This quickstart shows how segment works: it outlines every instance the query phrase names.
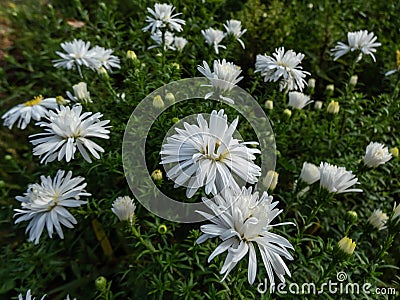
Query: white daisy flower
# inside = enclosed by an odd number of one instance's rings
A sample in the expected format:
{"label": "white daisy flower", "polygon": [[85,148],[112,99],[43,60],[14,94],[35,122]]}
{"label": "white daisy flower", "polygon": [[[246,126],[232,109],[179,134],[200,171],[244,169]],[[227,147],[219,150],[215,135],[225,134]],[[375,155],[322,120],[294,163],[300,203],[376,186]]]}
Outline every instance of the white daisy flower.
{"label": "white daisy flower", "polygon": [[62,107],[56,112],[51,111],[47,118],[48,122],[39,122],[40,127],[44,127],[46,132],[33,135],[29,137],[36,137],[30,142],[34,145],[33,154],[37,156],[41,157],[41,163],[53,162],[56,158],[60,162],[64,157],[68,163],[73,158],[77,148],[87,162],[92,162],[86,149],[98,160],[100,157],[97,151],[104,152],[104,149],[89,139],[93,137],[107,139],[109,139],[110,130],[106,129],[112,126],[105,126],[111,121],[107,120],[101,122],[100,119],[103,115],[99,113],[86,112],[82,114],[82,106],[78,105],[73,107]]}
{"label": "white daisy flower", "polygon": [[61,47],[67,52],[63,53],[58,51],[56,53],[63,59],[52,60],[55,62],[54,67],[60,68],[73,69],[77,68],[81,76],[82,76],[80,67],[83,65],[93,70],[97,70],[101,66],[101,62],[95,57],[95,52],[89,50],[90,42],[85,42],[81,40],[74,39],[72,42],[61,43]]}
{"label": "white daisy flower", "polygon": [[220,45],[220,43],[224,38],[227,35],[220,30],[216,30],[212,28],[207,28],[209,29],[203,30],[201,32],[205,39],[205,42],[209,45],[214,47],[216,54],[219,54],[219,52],[218,48],[222,48],[225,49],[227,48],[223,45]]}
{"label": "white daisy flower", "polygon": [[312,163],[304,162],[303,165],[301,172],[300,177],[303,181],[310,185],[314,183],[320,179],[320,171],[318,167]]}
{"label": "white daisy flower", "polygon": [[284,90],[289,91],[294,90],[298,90],[302,91],[305,85],[307,85],[305,79],[306,75],[310,75],[310,73],[306,71],[302,71],[300,64],[305,55],[301,53],[296,54],[292,49],[285,52],[284,46],[280,48],[276,49],[274,54],[273,52],[273,57],[265,55],[257,55],[255,65],[256,69],[255,72],[260,72],[264,79],[264,81],[275,82],[281,79],[280,86],[280,91]]}
{"label": "white daisy flower", "polygon": [[[165,39],[164,50],[176,50],[175,46],[174,48],[174,43],[175,39],[174,34],[168,31],[166,31],[164,37]],[[156,31],[156,32],[151,35],[151,37],[156,43],[156,45],[153,45],[149,47],[147,48],[150,49],[163,46],[162,45],[162,32],[159,30]]]}
{"label": "white daisy flower", "polygon": [[67,95],[71,100],[75,102],[86,103],[91,103],[93,102],[90,97],[90,94],[87,89],[87,84],[84,82],[80,82],[77,84],[73,85],[73,89],[74,95],[68,91],[66,93]]}
{"label": "white daisy flower", "polygon": [[[233,88],[243,77],[237,77],[240,75],[241,71],[240,67],[237,66],[230,62],[226,62],[225,58],[222,61],[218,60],[214,60],[213,69],[212,72],[210,68],[206,61],[203,61],[203,66],[198,66],[198,70],[206,77],[210,80],[211,86],[213,86],[221,99],[226,100],[231,103],[235,103],[231,98],[225,97],[220,94],[227,93],[233,89]],[[206,94],[205,99],[207,99],[214,94],[213,92]]]}
{"label": "white daisy flower", "polygon": [[94,48],[90,50],[90,54],[96,59],[100,62],[100,66],[103,66],[106,70],[111,71],[113,67],[114,68],[120,68],[120,60],[117,56],[113,55],[112,56],[113,50],[111,49],[106,49],[102,47],[98,46],[95,46]]}
{"label": "white daisy flower", "polygon": [[14,107],[5,113],[2,117],[4,120],[3,125],[9,127],[7,128],[12,129],[13,125],[17,122],[17,127],[21,129],[25,129],[32,119],[38,121],[48,113],[49,109],[57,109],[59,106],[57,102],[56,98],[44,98],[41,94],[28,101],[24,103],[18,105]]}
{"label": "white daisy flower", "polygon": [[174,5],[167,4],[163,4],[155,3],[154,10],[148,7],[147,10],[152,16],[147,16],[145,21],[150,24],[142,29],[145,32],[151,29],[151,33],[155,33],[157,29],[168,27],[170,30],[180,32],[183,30],[181,25],[185,25],[185,21],[181,19],[174,18],[182,13],[178,13],[173,15],[172,14],[175,9]]}
{"label": "white daisy flower", "polygon": [[185,38],[181,37],[175,37],[174,40],[174,44],[175,48],[179,51],[182,51],[184,47],[185,47],[188,42]]}
{"label": "white daisy flower", "polygon": [[337,194],[349,192],[362,192],[362,190],[353,188],[354,189],[348,189],[356,184],[359,184],[358,179],[355,175],[353,175],[351,171],[347,171],[344,167],[338,167],[330,164],[326,162],[321,162],[319,169],[320,171],[320,186],[325,189],[332,193],[337,193]]}
{"label": "white daisy flower", "polygon": [[245,46],[243,42],[240,38],[247,30],[248,29],[243,29],[242,31],[242,26],[241,21],[236,20],[232,19],[233,20],[228,20],[224,26],[228,35],[230,34],[234,36],[236,40],[240,43],[243,49],[245,49]]}
{"label": "white daisy flower", "polygon": [[377,142],[369,142],[371,143],[367,146],[365,155],[363,159],[365,165],[371,168],[374,168],[382,164],[384,164],[392,158],[392,154],[390,153],[389,152],[388,147],[385,147],[385,145]]}
{"label": "white daisy flower", "polygon": [[114,214],[118,217],[120,221],[128,221],[132,224],[133,219],[136,206],[133,201],[129,196],[125,196],[123,197],[119,197],[112,203],[112,207],[111,209]]}
{"label": "white daisy flower", "polygon": [[[19,294],[18,296],[18,300],[35,300],[35,298],[32,298],[31,291],[30,289],[29,289],[26,294],[25,299],[22,294]],[[41,300],[45,299],[46,295],[45,295],[39,300]]]}
{"label": "white daisy flower", "polygon": [[61,224],[69,228],[73,228],[77,221],[67,209],[69,207],[77,207],[88,202],[79,200],[81,196],[90,196],[91,194],[85,192],[86,183],[82,183],[85,179],[82,177],[76,177],[72,178],[72,172],[68,172],[65,177],[65,171],[59,170],[53,180],[50,176],[41,176],[41,184],[30,184],[24,196],[17,196],[16,199],[21,202],[21,209],[13,209],[17,213],[13,216],[19,216],[14,223],[31,220],[26,230],[29,234],[29,241],[35,241],[35,244],[38,244],[45,225],[48,232],[49,237],[52,238],[53,231],[55,230],[62,240],[64,237]]}
{"label": "white daisy flower", "polygon": [[271,222],[283,211],[276,208],[278,201],[273,202],[273,197],[264,192],[260,198],[258,192],[252,193],[252,189],[243,187],[241,191],[235,191],[228,189],[221,195],[216,196],[212,201],[203,197],[203,202],[212,210],[211,214],[206,212],[198,211],[197,212],[212,222],[212,224],[203,225],[199,228],[204,234],[198,238],[197,243],[199,244],[210,238],[218,237],[223,241],[212,253],[208,258],[208,262],[221,253],[228,251],[225,261],[220,273],[224,274],[223,281],[237,263],[249,253],[248,276],[248,283],[253,284],[255,280],[257,271],[257,260],[255,246],[258,245],[262,260],[267,272],[271,286],[275,286],[274,273],[277,275],[281,282],[285,282],[284,274],[291,276],[290,272],[282,258],[282,256],[289,260],[293,260],[293,258],[286,248],[293,250],[293,247],[288,240],[281,236],[270,231],[272,227],[289,224],[294,224],[290,222],[271,225]]}
{"label": "white daisy flower", "polygon": [[289,92],[289,106],[300,110],[310,103],[315,102],[312,100],[310,100],[310,96],[304,94],[300,92],[294,91],[293,92]]}
{"label": "white daisy flower", "polygon": [[248,142],[244,143],[232,137],[238,123],[238,117],[228,127],[227,116],[222,109],[218,113],[215,110],[211,113],[209,125],[201,114],[198,114],[197,119],[198,125],[184,123],[185,130],[176,128],[177,133],[172,136],[167,138],[167,143],[163,144],[161,153],[162,159],[162,164],[167,164],[172,163],[176,165],[167,171],[167,177],[175,182],[175,187],[182,186],[188,181],[186,193],[187,198],[191,198],[199,188],[205,185],[205,193],[215,195],[227,187],[231,187],[240,188],[232,174],[236,175],[245,181],[252,184],[258,181],[257,177],[261,175],[261,169],[253,162],[256,158],[254,154],[260,153],[260,150],[253,148],[247,148],[246,145],[251,144],[259,144],[255,142]]}
{"label": "white daisy flower", "polygon": [[377,39],[373,32],[368,33],[367,29],[354,32],[348,32],[348,45],[341,42],[338,42],[336,46],[330,51],[334,52],[331,54],[334,55],[334,60],[336,60],[349,52],[360,51],[360,55],[357,61],[361,60],[363,54],[369,55],[373,58],[374,62],[376,61],[375,57],[373,53],[376,52],[375,47],[381,46],[381,43],[375,42]]}
{"label": "white daisy flower", "polygon": [[369,224],[370,224],[375,228],[379,230],[382,230],[386,228],[386,223],[389,218],[386,213],[383,213],[382,210],[378,209],[376,209],[371,215],[368,219]]}

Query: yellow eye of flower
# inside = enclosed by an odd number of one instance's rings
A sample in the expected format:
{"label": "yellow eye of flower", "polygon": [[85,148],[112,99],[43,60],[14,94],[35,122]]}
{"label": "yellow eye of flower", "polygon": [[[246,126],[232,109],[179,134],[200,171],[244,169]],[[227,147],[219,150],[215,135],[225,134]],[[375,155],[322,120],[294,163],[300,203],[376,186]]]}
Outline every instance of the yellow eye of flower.
{"label": "yellow eye of flower", "polygon": [[26,106],[34,106],[42,102],[43,98],[44,99],[42,95],[40,95],[33,98],[33,99],[28,101],[23,104]]}

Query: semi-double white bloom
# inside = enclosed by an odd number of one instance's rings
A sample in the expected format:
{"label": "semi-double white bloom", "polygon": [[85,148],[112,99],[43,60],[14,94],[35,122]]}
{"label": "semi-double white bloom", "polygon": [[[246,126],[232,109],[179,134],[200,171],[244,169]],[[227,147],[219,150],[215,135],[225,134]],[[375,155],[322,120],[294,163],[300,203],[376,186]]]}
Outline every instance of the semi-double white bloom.
{"label": "semi-double white bloom", "polygon": [[374,168],[382,164],[384,164],[392,158],[392,154],[390,153],[389,152],[388,147],[385,147],[385,145],[377,142],[369,142],[371,143],[367,146],[365,155],[363,159],[365,165],[371,168]]}
{"label": "semi-double white bloom", "polygon": [[251,188],[247,189],[243,186],[242,190],[234,190],[228,189],[211,200],[203,197],[203,202],[211,209],[211,213],[200,211],[196,211],[213,223],[201,226],[200,229],[204,234],[198,238],[197,243],[201,243],[210,238],[218,237],[222,240],[221,244],[216,248],[208,258],[208,262],[226,251],[228,252],[220,274],[224,274],[223,281],[226,277],[239,261],[249,254],[248,273],[248,283],[253,284],[255,280],[257,271],[257,261],[255,245],[257,245],[270,282],[271,287],[275,285],[274,273],[277,275],[281,282],[285,282],[285,274],[291,276],[290,272],[282,258],[283,257],[289,260],[293,259],[291,255],[287,249],[293,249],[293,247],[287,239],[271,231],[272,227],[294,223],[281,223],[272,225],[273,220],[283,211],[276,208],[278,201],[273,202],[273,197],[264,192],[260,197],[258,192],[253,193]]}
{"label": "semi-double white bloom", "polygon": [[200,31],[205,39],[205,41],[208,45],[213,46],[216,54],[219,54],[219,48],[227,49],[226,48],[224,45],[220,45],[221,41],[225,38],[226,34],[222,31],[217,29],[209,28],[205,30]]}
{"label": "semi-double white bloom", "polygon": [[74,94],[68,91],[66,93],[67,95],[72,101],[82,103],[91,103],[93,102],[91,99],[89,91],[87,89],[87,84],[84,82],[80,82],[77,84],[73,85],[73,90]]}
{"label": "semi-double white bloom", "polygon": [[154,10],[151,8],[147,8],[147,11],[152,15],[146,17],[146,20],[149,24],[142,29],[145,32],[150,29],[152,33],[155,33],[158,29],[167,27],[170,30],[180,32],[182,31],[182,25],[185,25],[185,21],[175,17],[182,14],[180,13],[172,14],[175,9],[174,5],[156,3],[154,6]]}
{"label": "semi-double white bloom", "polygon": [[93,54],[94,58],[99,61],[100,65],[101,66],[105,68],[106,70],[111,71],[113,67],[114,68],[120,68],[120,60],[117,56],[113,55],[112,56],[113,50],[111,49],[106,49],[102,47],[98,46],[96,46],[90,50]]}
{"label": "semi-double white bloom", "polygon": [[215,195],[224,189],[230,187],[234,187],[239,188],[238,184],[233,175],[237,176],[250,184],[256,183],[261,173],[261,168],[253,162],[256,159],[255,154],[261,153],[259,149],[253,148],[248,148],[247,144],[259,144],[256,142],[241,142],[233,136],[238,123],[238,117],[228,126],[227,120],[227,116],[222,109],[218,112],[214,110],[211,114],[209,124],[204,118],[202,114],[198,114],[197,119],[197,124],[192,124],[184,123],[184,129],[175,128],[177,133],[167,138],[167,142],[162,145],[161,158],[162,156],[162,164],[175,164],[172,168],[167,171],[167,177],[171,179],[175,182],[175,187],[182,186],[187,182],[186,197],[191,198],[199,188],[205,185],[205,193]]}
{"label": "semi-double white bloom", "polygon": [[301,92],[293,91],[294,92],[289,92],[289,106],[300,110],[301,109],[303,108],[307,105],[313,102],[313,100],[310,100],[310,96],[306,95]]}
{"label": "semi-double white bloom", "polygon": [[321,162],[319,169],[320,171],[320,186],[325,189],[332,193],[336,193],[338,194],[348,192],[362,192],[362,189],[351,188],[354,184],[359,184],[358,179],[351,171],[347,171],[344,167],[339,167],[330,164],[326,162]]}
{"label": "semi-double white bloom", "polygon": [[128,221],[132,224],[136,206],[133,201],[129,196],[125,196],[123,197],[119,197],[112,203],[112,207],[111,209],[113,213],[117,216],[120,221]]}
{"label": "semi-double white bloom", "polygon": [[243,42],[240,38],[247,30],[248,29],[243,29],[242,31],[242,26],[241,21],[236,20],[232,19],[233,20],[228,20],[224,26],[228,35],[233,35],[235,39],[239,42],[243,49],[245,49],[245,46]]}
{"label": "semi-double white bloom", "polygon": [[386,223],[389,218],[386,213],[383,213],[382,210],[378,209],[376,209],[371,215],[368,219],[369,224],[370,224],[375,228],[379,230],[382,230],[386,228]]}

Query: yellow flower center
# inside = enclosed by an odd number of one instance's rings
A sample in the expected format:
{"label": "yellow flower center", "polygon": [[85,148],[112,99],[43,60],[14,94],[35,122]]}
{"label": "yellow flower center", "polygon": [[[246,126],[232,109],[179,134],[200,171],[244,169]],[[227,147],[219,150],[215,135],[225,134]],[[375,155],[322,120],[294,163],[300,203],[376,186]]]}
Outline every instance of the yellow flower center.
{"label": "yellow flower center", "polygon": [[24,103],[24,106],[34,106],[42,102],[43,98],[44,99],[42,95],[40,95],[33,98],[33,99],[28,101]]}

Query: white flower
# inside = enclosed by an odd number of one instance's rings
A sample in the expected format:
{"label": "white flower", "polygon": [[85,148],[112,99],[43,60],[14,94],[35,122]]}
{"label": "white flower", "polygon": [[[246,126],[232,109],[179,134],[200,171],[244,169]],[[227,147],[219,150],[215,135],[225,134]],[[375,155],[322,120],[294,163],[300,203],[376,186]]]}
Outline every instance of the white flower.
{"label": "white flower", "polygon": [[381,43],[375,42],[377,38],[372,31],[370,34],[367,30],[362,30],[354,32],[348,32],[348,45],[341,42],[338,42],[336,46],[331,50],[334,56],[334,60],[336,60],[350,51],[361,51],[358,60],[362,59],[362,54],[366,54],[371,56],[375,62],[376,61],[375,57],[373,53],[376,52],[375,47],[381,46]]}
{"label": "white flower", "polygon": [[[232,99],[220,95],[221,93],[225,93],[231,91],[238,82],[244,78],[242,77],[237,78],[240,75],[241,71],[240,67],[237,66],[230,62],[226,62],[224,58],[222,61],[218,60],[214,60],[213,69],[212,72],[210,68],[206,61],[203,61],[203,66],[198,66],[198,70],[206,77],[210,80],[211,85],[215,88],[220,98],[234,104],[234,102]],[[206,94],[205,99],[207,99],[213,95],[213,92]]]}
{"label": "white flower", "polygon": [[72,172],[68,172],[64,178],[65,171],[59,170],[53,180],[50,176],[41,176],[41,184],[30,184],[24,196],[17,196],[16,199],[21,202],[21,209],[13,209],[17,212],[14,216],[19,216],[15,223],[31,220],[26,230],[29,234],[29,241],[33,241],[37,244],[45,226],[51,239],[53,233],[54,227],[59,237],[63,239],[64,237],[61,224],[69,228],[74,228],[73,224],[77,224],[76,220],[73,216],[67,209],[69,207],[78,207],[82,204],[86,204],[86,201],[79,200],[81,196],[90,196],[91,194],[85,192],[86,183],[82,183],[85,179],[82,177],[76,177],[72,178]]}
{"label": "white flower", "polygon": [[185,25],[185,21],[181,19],[174,18],[182,13],[178,13],[173,15],[172,14],[175,9],[174,5],[155,3],[154,10],[148,7],[147,10],[152,16],[147,16],[146,22],[151,23],[142,29],[145,32],[150,29],[153,34],[157,29],[162,28],[169,27],[170,30],[174,30],[179,32],[183,30],[181,25]]}
{"label": "white flower", "polygon": [[386,223],[389,218],[386,213],[383,213],[382,210],[378,209],[376,209],[368,219],[368,222],[375,228],[379,230],[382,230],[388,227],[385,226]]}
{"label": "white flower", "polygon": [[305,107],[307,105],[313,102],[313,100],[310,100],[310,96],[308,96],[300,92],[295,91],[293,92],[289,92],[289,103],[288,105],[292,107],[297,109],[301,109]]}
{"label": "white flower", "polygon": [[301,172],[300,177],[303,181],[310,185],[314,183],[320,179],[320,171],[318,167],[312,163],[304,162],[303,165]]}
{"label": "white flower", "polygon": [[18,105],[14,107],[5,113],[2,117],[4,121],[3,125],[8,127],[11,130],[16,121],[17,123],[17,127],[21,129],[25,129],[32,119],[38,121],[48,113],[49,109],[55,109],[59,107],[55,98],[44,98],[42,95],[34,97],[35,98],[26,102]]}
{"label": "white flower", "polygon": [[98,69],[101,65],[100,61],[95,57],[95,52],[89,50],[90,42],[85,42],[81,40],[74,39],[72,42],[61,43],[61,47],[67,52],[63,53],[58,51],[56,53],[63,59],[53,60],[55,62],[54,67],[59,67],[69,69],[73,69],[78,68],[81,75],[81,70],[80,66],[82,65],[94,70]]}
{"label": "white flower", "polygon": [[167,143],[163,144],[161,153],[162,159],[162,164],[167,164],[172,163],[176,165],[167,171],[167,177],[175,181],[175,187],[182,186],[188,181],[186,194],[190,199],[201,186],[205,185],[205,193],[215,195],[225,188],[231,187],[240,188],[232,174],[234,174],[250,184],[256,183],[261,173],[261,169],[253,162],[256,158],[254,154],[260,153],[260,150],[253,148],[247,148],[246,145],[251,144],[259,144],[255,142],[242,142],[232,137],[238,123],[238,117],[228,126],[227,121],[227,117],[222,109],[218,113],[215,110],[211,113],[209,125],[202,114],[198,114],[197,119],[198,125],[184,123],[185,130],[176,128],[177,133],[172,136],[167,138]]}
{"label": "white flower", "polygon": [[220,45],[220,42],[224,39],[225,35],[221,30],[216,30],[212,28],[207,28],[209,29],[203,30],[201,32],[204,37],[207,44],[214,47],[216,54],[219,54],[219,52],[218,48],[222,48],[225,49],[227,48],[223,45]]}
{"label": "white flower", "polygon": [[175,48],[179,51],[182,51],[184,47],[185,47],[188,42],[185,38],[179,37],[175,37],[174,40],[174,44]]}
{"label": "white flower", "polygon": [[298,90],[302,91],[306,83],[305,79],[306,75],[310,75],[310,73],[302,70],[300,64],[305,55],[301,53],[296,54],[293,50],[288,50],[286,53],[283,46],[282,48],[275,49],[275,53],[273,53],[273,57],[265,55],[257,55],[256,60],[256,72],[261,72],[261,74],[264,78],[264,81],[275,82],[281,79],[280,86],[280,90]]}
{"label": "white flower", "polygon": [[399,217],[400,217],[400,204],[398,205],[397,206],[395,202],[393,209],[393,211],[392,220],[393,220]]}
{"label": "white flower", "polygon": [[353,175],[351,171],[347,171],[344,167],[338,167],[325,162],[321,162],[319,169],[320,169],[320,186],[325,189],[332,193],[336,193],[338,194],[348,192],[362,192],[362,189],[348,189],[356,184],[359,184],[358,179],[355,175]]}
{"label": "white flower", "polygon": [[112,56],[113,50],[111,49],[106,49],[102,47],[98,46],[95,46],[94,48],[90,50],[90,54],[97,60],[98,60],[100,64],[99,67],[102,66],[107,70],[110,71],[114,68],[120,68],[120,60],[117,56],[113,55]]}
{"label": "white flower", "polygon": [[49,113],[48,122],[39,122],[40,127],[44,127],[46,132],[33,135],[29,137],[38,137],[30,142],[34,145],[33,154],[42,157],[41,162],[51,162],[57,159],[61,161],[64,157],[68,163],[73,158],[77,148],[87,162],[92,162],[85,148],[98,160],[100,157],[97,151],[104,152],[104,149],[89,139],[93,137],[108,139],[109,130],[106,129],[111,126],[104,126],[110,122],[109,120],[99,121],[103,115],[99,113],[92,114],[91,112],[86,112],[81,115],[82,110],[82,106],[78,105],[71,108],[62,106],[56,113],[52,111]]}
{"label": "white flower", "polygon": [[236,39],[241,45],[244,50],[245,48],[245,46],[243,42],[240,38],[247,30],[247,29],[242,30],[242,26],[240,21],[231,19],[233,20],[228,20],[224,26],[228,35],[230,34],[233,35]]}
{"label": "white flower", "polygon": [[364,163],[367,167],[373,168],[385,163],[391,159],[393,154],[389,153],[388,147],[385,147],[385,145],[380,143],[374,142],[369,142],[371,143],[367,146],[365,156],[363,157]]}
{"label": "white flower", "polygon": [[393,74],[399,71],[400,69],[400,50],[397,50],[396,53],[396,67],[397,65],[396,69],[393,69],[385,73],[385,76],[388,76]]}
{"label": "white flower", "polygon": [[[174,34],[168,31],[166,31],[165,34],[164,38],[165,38],[164,50],[168,50],[168,49],[172,50],[176,50],[174,46],[173,45],[175,40],[174,35]],[[151,35],[151,37],[156,43],[156,45],[153,45],[149,47],[147,48],[150,49],[163,46],[162,45],[162,32],[159,30],[156,31],[156,32]]]}
{"label": "white flower", "polygon": [[214,198],[215,202],[209,199],[203,198],[203,202],[212,210],[212,214],[200,211],[196,211],[214,224],[201,225],[200,230],[204,233],[196,242],[200,244],[210,238],[219,237],[222,241],[220,245],[216,248],[208,258],[208,262],[221,253],[228,251],[225,261],[220,273],[224,274],[223,281],[237,263],[249,253],[248,276],[248,283],[253,284],[255,280],[257,271],[257,260],[255,246],[258,245],[262,260],[267,272],[271,286],[274,286],[274,273],[277,275],[281,282],[285,282],[284,274],[286,273],[291,276],[290,272],[281,256],[289,260],[293,259],[287,249],[293,249],[293,247],[287,239],[270,231],[272,227],[294,223],[283,223],[271,225],[271,222],[283,211],[275,208],[279,202],[272,202],[273,197],[264,192],[260,198],[258,192],[252,193],[251,188],[247,189],[243,186],[242,190],[234,191],[227,189],[223,195],[219,195]]}
{"label": "white flower", "polygon": [[70,299],[75,300],[77,300],[77,298],[72,298],[74,299],[70,298],[70,297],[68,293],[65,299],[66,300],[72,300]]}
{"label": "white flower", "polygon": [[[28,290],[26,294],[25,299],[22,294],[19,294],[18,299],[19,300],[35,300],[35,298],[32,298],[31,291],[32,290]],[[40,300],[43,300],[46,296],[45,294]]]}
{"label": "white flower", "polygon": [[132,223],[136,206],[133,201],[129,196],[125,196],[123,197],[119,197],[113,202],[111,210],[119,219],[121,221],[128,221],[128,219],[130,223]]}
{"label": "white flower", "polygon": [[87,84],[84,82],[80,82],[77,84],[73,85],[74,96],[73,94],[68,91],[66,93],[69,98],[73,101],[76,102],[87,103],[91,103],[93,102],[90,97],[90,94],[87,89]]}

